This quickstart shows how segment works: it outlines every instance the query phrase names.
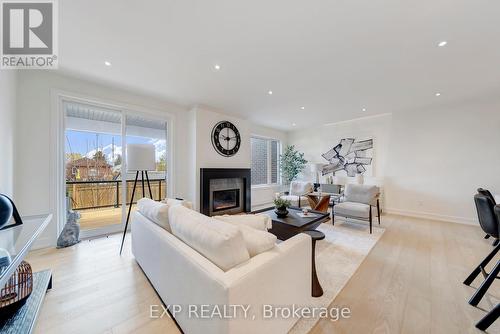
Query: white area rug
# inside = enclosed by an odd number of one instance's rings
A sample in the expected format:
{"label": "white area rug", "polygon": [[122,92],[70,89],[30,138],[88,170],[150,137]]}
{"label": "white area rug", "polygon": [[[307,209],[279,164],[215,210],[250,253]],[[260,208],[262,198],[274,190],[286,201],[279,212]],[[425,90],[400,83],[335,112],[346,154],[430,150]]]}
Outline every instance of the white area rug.
{"label": "white area rug", "polygon": [[[378,241],[384,232],[385,228],[379,228],[377,223],[374,222],[373,234],[369,234],[367,223],[361,223],[337,221],[333,227],[331,222],[321,224],[317,229],[321,231],[325,234],[325,239],[316,243],[316,263],[317,273],[319,280],[324,292],[323,296],[316,298],[311,297],[308,306],[315,307],[328,307],[352,276],[373,247]],[[300,319],[289,332],[291,334],[304,334],[309,332],[320,318],[311,318],[309,319]]]}

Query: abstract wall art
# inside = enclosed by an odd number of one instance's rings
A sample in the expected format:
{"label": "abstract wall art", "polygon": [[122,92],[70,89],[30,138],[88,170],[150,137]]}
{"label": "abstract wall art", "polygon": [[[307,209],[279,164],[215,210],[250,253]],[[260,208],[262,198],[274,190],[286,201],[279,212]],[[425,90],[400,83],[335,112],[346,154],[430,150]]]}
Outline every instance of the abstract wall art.
{"label": "abstract wall art", "polygon": [[339,171],[345,171],[349,177],[353,177],[357,174],[363,174],[367,171],[367,167],[372,164],[373,156],[373,139],[357,141],[353,138],[345,138],[340,140],[340,142],[326,153],[322,154],[322,157],[328,161],[328,164],[323,165],[322,170],[322,175],[324,176],[330,173],[334,174]]}

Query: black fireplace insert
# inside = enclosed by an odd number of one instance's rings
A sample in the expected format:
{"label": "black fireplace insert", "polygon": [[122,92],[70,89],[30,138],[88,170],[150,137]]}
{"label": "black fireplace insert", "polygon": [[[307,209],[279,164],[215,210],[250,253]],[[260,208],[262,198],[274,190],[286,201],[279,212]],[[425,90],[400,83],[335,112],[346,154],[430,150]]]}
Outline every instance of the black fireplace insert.
{"label": "black fireplace insert", "polygon": [[240,190],[238,189],[230,189],[226,190],[213,191],[213,209],[212,207],[213,212],[235,208],[239,207],[240,203],[239,204]]}
{"label": "black fireplace insert", "polygon": [[[209,216],[216,211],[221,212],[241,207],[242,208],[241,212],[251,212],[251,170],[244,168],[200,168],[200,212]],[[233,178],[241,179],[243,188],[236,191],[235,187],[227,187],[230,189],[214,189],[211,195],[210,190],[210,180],[217,179],[230,179]],[[211,197],[213,201],[210,201]]]}

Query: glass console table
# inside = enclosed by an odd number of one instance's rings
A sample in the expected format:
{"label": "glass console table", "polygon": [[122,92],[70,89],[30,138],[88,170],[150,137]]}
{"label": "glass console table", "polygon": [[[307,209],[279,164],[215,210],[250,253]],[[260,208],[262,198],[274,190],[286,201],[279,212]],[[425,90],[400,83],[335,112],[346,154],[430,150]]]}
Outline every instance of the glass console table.
{"label": "glass console table", "polygon": [[[0,231],[0,290],[4,286],[16,269],[26,256],[36,240],[47,226],[52,219],[52,214],[45,215],[22,217],[23,224],[5,228]],[[6,319],[0,319],[0,333],[30,333],[34,330],[34,325],[46,291],[51,288],[52,280],[52,275],[50,270],[44,270],[44,271],[33,273],[33,290],[31,294],[24,305],[19,308],[13,315]]]}

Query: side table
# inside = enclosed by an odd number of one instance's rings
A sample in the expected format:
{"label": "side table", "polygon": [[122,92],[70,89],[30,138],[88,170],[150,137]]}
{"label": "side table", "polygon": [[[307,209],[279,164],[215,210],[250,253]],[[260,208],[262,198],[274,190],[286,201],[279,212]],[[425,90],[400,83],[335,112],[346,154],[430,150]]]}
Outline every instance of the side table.
{"label": "side table", "polygon": [[308,199],[311,209],[314,210],[324,212],[328,212],[328,211],[330,200],[331,195],[327,193],[320,193],[314,192],[306,195]]}
{"label": "side table", "polygon": [[325,235],[321,231],[315,230],[309,230],[302,233],[308,234],[312,240],[312,272],[311,295],[314,297],[319,297],[323,295],[323,290],[319,282],[317,275],[315,261],[315,251],[316,241],[325,239]]}

